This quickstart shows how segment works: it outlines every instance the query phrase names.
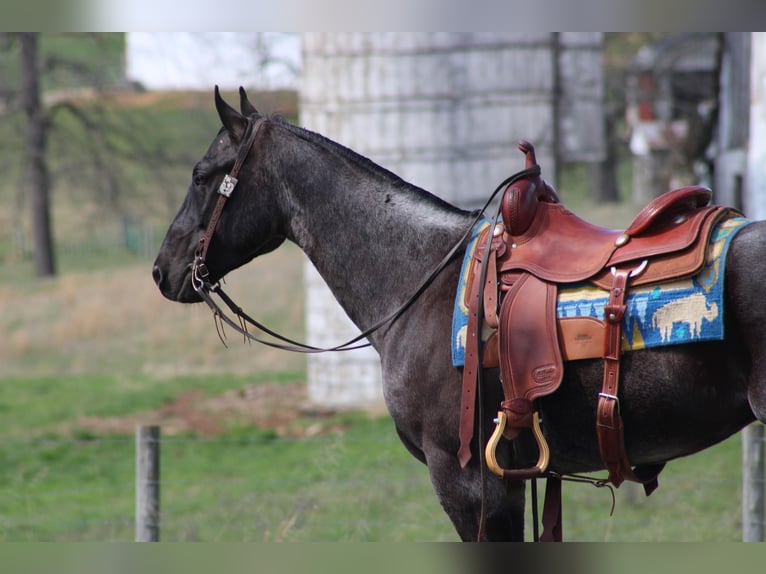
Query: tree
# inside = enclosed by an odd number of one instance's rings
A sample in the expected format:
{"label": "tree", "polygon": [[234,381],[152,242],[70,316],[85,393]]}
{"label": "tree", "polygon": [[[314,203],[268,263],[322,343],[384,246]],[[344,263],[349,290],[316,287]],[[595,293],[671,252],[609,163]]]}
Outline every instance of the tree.
{"label": "tree", "polygon": [[[0,114],[3,118],[3,136],[0,140],[0,166],[8,183],[17,189],[16,210],[29,215],[35,275],[39,277],[50,277],[56,273],[52,208],[52,196],[60,191],[71,195],[78,206],[87,194],[96,201],[98,216],[101,221],[107,210],[121,218],[127,215],[121,211],[120,200],[125,191],[143,187],[125,174],[127,165],[138,165],[157,183],[168,177],[168,167],[177,163],[162,147],[162,129],[130,114],[115,112],[108,94],[124,88],[123,36],[116,34],[70,34],[0,33]],[[25,238],[24,225],[18,223],[17,240]],[[152,138],[141,137],[151,129]]]}
{"label": "tree", "polygon": [[28,172],[27,179],[29,187],[35,270],[37,277],[49,277],[55,274],[55,266],[50,214],[50,180],[46,160],[47,134],[48,124],[41,100],[38,40],[38,33],[18,33],[20,48],[21,102],[26,118],[26,142],[25,153]]}

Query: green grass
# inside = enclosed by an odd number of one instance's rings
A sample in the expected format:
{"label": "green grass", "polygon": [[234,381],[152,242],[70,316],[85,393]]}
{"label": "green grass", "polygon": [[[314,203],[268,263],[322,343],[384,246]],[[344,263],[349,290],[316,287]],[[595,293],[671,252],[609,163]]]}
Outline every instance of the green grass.
{"label": "green grass", "polygon": [[[400,446],[388,417],[369,417],[358,412],[331,416],[347,430],[310,439],[281,438],[260,428],[243,426],[211,439],[188,434],[165,437],[161,446],[162,541],[380,541],[455,540],[454,532],[432,493],[426,470]],[[127,541],[133,537],[133,442],[130,434],[101,436],[74,429],[69,434],[51,433],[29,440],[20,435],[0,441],[0,541]],[[569,541],[735,541],[739,539],[740,441],[737,436],[699,455],[671,463],[661,477],[661,488],[647,499],[630,484],[618,489],[615,516],[609,517],[611,499],[608,491],[583,484],[564,483],[564,534]],[[14,380],[9,383],[28,399],[5,403],[4,421],[36,429],[53,428],[79,411],[106,416],[159,405],[181,389],[199,387],[211,394],[242,385],[242,378],[181,378],[154,389],[149,381],[136,381],[136,392],[125,392],[126,382],[115,376],[58,380]],[[29,407],[48,394],[47,409]]]}
{"label": "green grass", "polygon": [[646,497],[638,484],[626,483],[616,491],[616,510],[610,517],[611,497],[607,489],[597,489],[589,485],[564,483],[563,507],[564,539],[601,542],[646,542],[741,541],[741,436],[735,436],[699,454],[670,462],[660,476],[660,486],[650,497]]}
{"label": "green grass", "polygon": [[[452,529],[433,496],[425,469],[405,452],[395,437],[390,420],[347,414],[342,417],[354,430],[309,440],[285,440],[253,428],[239,429],[216,439],[202,440],[192,435],[166,438],[161,445],[162,541],[270,541],[415,540],[453,539]],[[130,436],[94,439],[90,437],[5,441],[0,449],[0,541],[74,540],[91,541],[127,541],[133,537],[133,444]]]}

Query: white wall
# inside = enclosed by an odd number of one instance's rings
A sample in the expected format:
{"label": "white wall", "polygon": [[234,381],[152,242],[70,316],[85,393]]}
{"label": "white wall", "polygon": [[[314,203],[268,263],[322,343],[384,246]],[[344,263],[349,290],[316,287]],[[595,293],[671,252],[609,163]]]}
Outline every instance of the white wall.
{"label": "white wall", "polygon": [[743,202],[744,211],[747,216],[754,219],[766,219],[766,32],[753,32],[751,36],[751,95],[749,145],[747,163],[746,180]]}

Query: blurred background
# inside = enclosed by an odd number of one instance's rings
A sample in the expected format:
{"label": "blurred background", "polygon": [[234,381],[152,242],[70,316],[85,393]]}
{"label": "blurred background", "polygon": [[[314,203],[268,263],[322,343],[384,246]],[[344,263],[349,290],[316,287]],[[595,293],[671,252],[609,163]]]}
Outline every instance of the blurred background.
{"label": "blurred background", "polygon": [[[465,208],[478,207],[500,181],[524,165],[515,143],[524,138],[535,144],[544,174],[571,210],[602,225],[622,228],[649,199],[676,186],[699,183],[713,188],[717,202],[744,208],[748,217],[763,218],[766,203],[755,190],[764,189],[762,81],[766,71],[763,33],[283,33],[0,33],[0,413],[0,541],[122,541],[134,536],[134,432],[138,425],[156,424],[162,428],[161,540],[175,541],[453,540],[457,537],[432,492],[427,472],[399,443],[381,400],[379,371],[374,351],[306,357],[241,343],[233,334],[224,348],[205,307],[176,305],[162,298],[151,280],[151,264],[167,227],[185,195],[192,168],[219,129],[211,89],[217,83],[232,104],[241,84],[261,112],[275,113],[348,146],[421,187]],[[563,489],[566,540],[741,540],[742,438],[738,435],[704,453],[669,464],[658,491],[647,499],[630,485],[620,487],[613,517],[609,492],[580,484]],[[230,293],[249,313],[289,336],[327,347],[356,333],[299,249],[288,244],[227,277]]]}

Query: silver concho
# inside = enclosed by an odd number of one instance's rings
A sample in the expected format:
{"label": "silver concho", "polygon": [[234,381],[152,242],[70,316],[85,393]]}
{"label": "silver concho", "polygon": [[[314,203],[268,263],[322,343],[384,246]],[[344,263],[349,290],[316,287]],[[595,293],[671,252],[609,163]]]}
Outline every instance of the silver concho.
{"label": "silver concho", "polygon": [[224,178],[219,188],[218,193],[226,197],[230,197],[238,181],[237,179],[227,174]]}

